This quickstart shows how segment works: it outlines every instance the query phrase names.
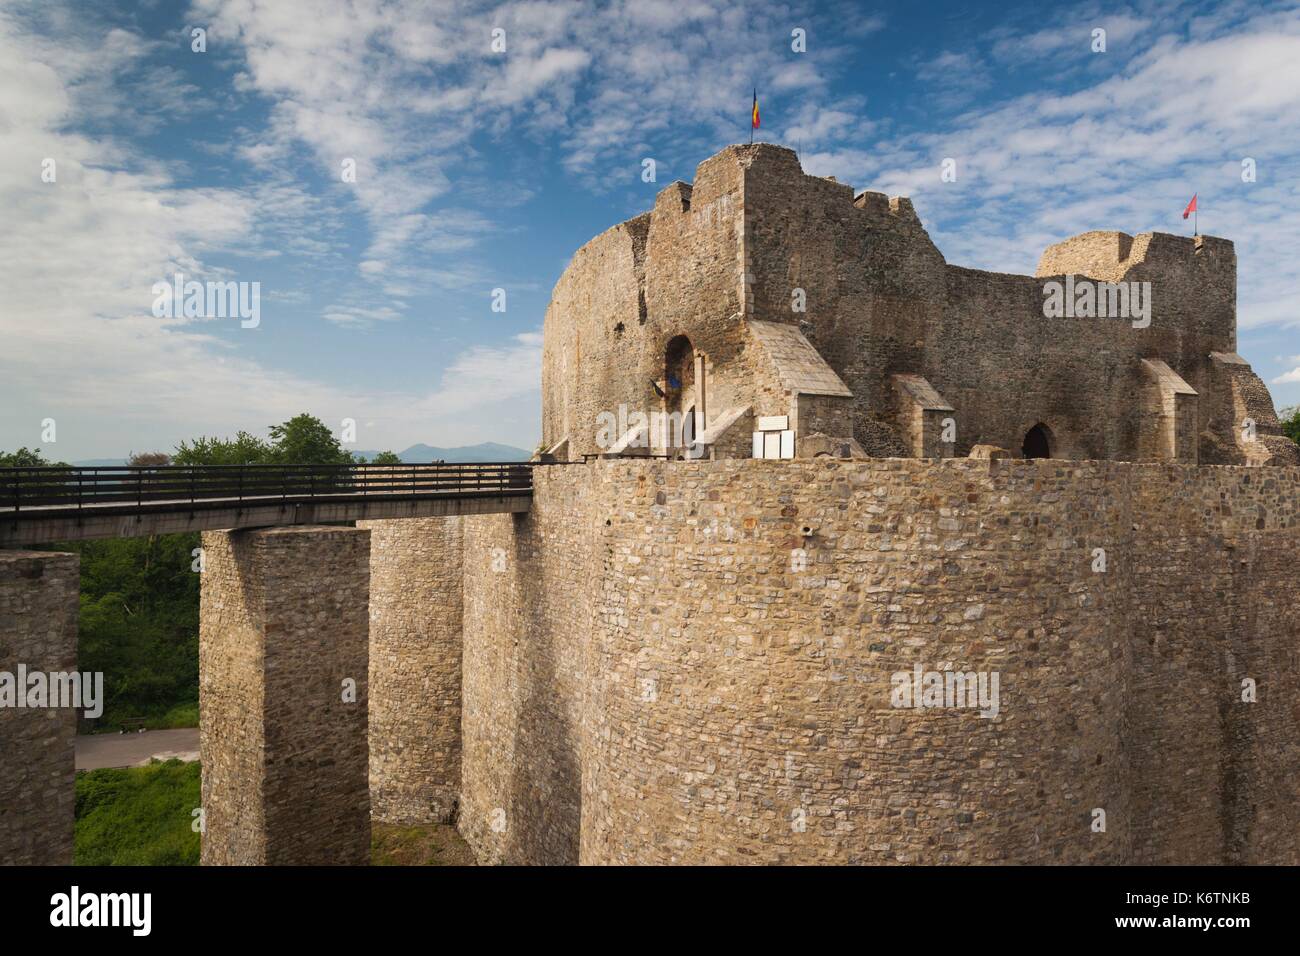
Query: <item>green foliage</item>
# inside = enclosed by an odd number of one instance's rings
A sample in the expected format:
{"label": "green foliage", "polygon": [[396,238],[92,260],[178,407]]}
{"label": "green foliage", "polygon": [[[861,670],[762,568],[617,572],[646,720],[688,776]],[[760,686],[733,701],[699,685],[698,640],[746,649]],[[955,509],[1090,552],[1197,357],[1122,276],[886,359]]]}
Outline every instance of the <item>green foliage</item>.
{"label": "green foliage", "polygon": [[371,826],[371,864],[378,866],[413,866],[422,865],[445,866],[475,866],[474,855],[455,827],[449,824],[420,824],[414,825],[390,824],[374,821]]}
{"label": "green foliage", "polygon": [[[96,727],[115,729],[124,718],[143,717],[150,728],[196,726],[198,715],[198,633],[200,576],[191,569],[200,538],[195,532],[151,537],[80,541],[53,545],[53,550],[77,552],[81,558],[80,668],[105,674],[105,710]],[[233,439],[202,437],[179,445],[171,460],[178,465],[300,464],[350,464],[354,462],[322,421],[305,413],[270,428],[269,442],[240,430]],[[0,457],[0,465],[49,465],[39,452],[24,448]],[[159,452],[135,456],[141,463],[160,464],[166,456]]]}
{"label": "green foliage", "polygon": [[98,726],[115,727],[126,717],[146,717],[152,727],[164,727],[164,716],[179,706],[189,704],[197,717],[199,575],[192,570],[193,550],[199,546],[199,536],[194,532],[141,538],[110,539],[73,542],[59,547],[77,551],[81,556],[81,596],[79,667],[105,673],[105,711]]}
{"label": "green foliage", "polygon": [[1280,416],[1282,428],[1285,435],[1293,441],[1300,445],[1300,404],[1283,409]]}
{"label": "green foliage", "polygon": [[342,448],[338,440],[321,420],[309,414],[302,413],[281,424],[269,426],[270,441],[265,441],[241,430],[234,439],[200,437],[189,443],[181,442],[171,460],[178,465],[302,464],[353,464],[358,460]]}
{"label": "green foliage", "polygon": [[353,464],[358,461],[352,454],[342,449],[338,440],[326,425],[316,417],[303,413],[280,425],[270,426],[271,447],[270,463],[285,464]]}
{"label": "green foliage", "polygon": [[200,714],[198,701],[194,700],[176,705],[147,725],[152,729],[168,729],[198,727]]}
{"label": "green foliage", "polygon": [[177,465],[234,465],[267,463],[271,452],[270,447],[262,440],[244,431],[239,431],[233,440],[204,437],[200,437],[189,443],[182,441],[172,456],[172,462]]}
{"label": "green foliage", "polygon": [[397,454],[391,451],[384,451],[376,454],[370,463],[378,465],[399,465],[403,463]]}
{"label": "green foliage", "polygon": [[[10,453],[0,452],[0,467],[69,467],[65,462],[51,462],[40,454],[40,449],[31,450],[21,446],[17,451]],[[63,484],[63,479],[56,475],[49,475],[36,478],[28,475],[21,484],[21,492],[25,497],[47,490],[51,493],[57,493]],[[15,487],[6,480],[0,479],[0,502],[8,502],[14,497]]]}
{"label": "green foliage", "polygon": [[30,450],[25,447],[21,447],[17,451],[10,453],[0,452],[0,467],[30,467],[53,466],[67,466],[62,462],[52,462],[40,455],[40,449]]}
{"label": "green foliage", "polygon": [[201,776],[200,763],[171,760],[164,763],[155,761],[144,767],[88,771],[77,775],[76,792],[74,859],[75,865],[198,865],[201,836],[193,830],[193,810],[200,806]]}

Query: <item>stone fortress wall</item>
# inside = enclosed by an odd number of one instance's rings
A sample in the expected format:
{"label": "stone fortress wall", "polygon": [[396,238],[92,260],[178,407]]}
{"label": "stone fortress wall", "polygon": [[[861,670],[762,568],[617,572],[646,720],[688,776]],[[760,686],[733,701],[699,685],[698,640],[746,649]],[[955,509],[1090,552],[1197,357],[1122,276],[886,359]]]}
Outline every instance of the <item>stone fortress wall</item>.
{"label": "stone fortress wall", "polygon": [[[884,456],[963,456],[982,443],[1018,452],[1025,435],[1037,422],[1050,426],[1053,457],[1106,460],[1198,459],[1208,464],[1300,463],[1300,454],[1281,434],[1267,389],[1236,353],[1236,261],[1232,242],[1219,238],[1091,231],[1046,249],[1035,276],[999,274],[949,265],[930,239],[910,202],[803,173],[794,151],[773,145],[731,146],[700,164],[694,184],[674,183],[660,191],[652,211],[606,231],[578,251],[557,285],[546,315],[543,361],[543,443],[548,447],[567,438],[570,456],[598,452],[596,417],[621,405],[653,411],[664,404],[650,383],[664,376],[665,350],[681,334],[707,359],[709,423],[728,408],[748,406],[754,416],[790,415],[795,404],[750,331],[752,322],[795,324],[852,394],[850,434],[870,454]],[[1123,318],[1044,318],[1044,284],[1070,282],[1150,283],[1148,327]],[[908,411],[894,381],[899,375],[923,377],[953,412],[957,439],[946,449],[918,448],[903,421]],[[1180,450],[1163,448],[1166,419],[1181,414]],[[1161,389],[1163,375],[1187,390],[1179,410]],[[1247,417],[1259,435],[1251,443],[1238,434]],[[793,308],[795,289],[804,296],[804,312]]]}
{"label": "stone fortress wall", "polygon": [[[1048,247],[1032,277],[950,266],[930,239],[910,202],[805,174],[792,150],[761,144],[729,147],[699,165],[694,183],[665,186],[651,211],[605,232],[580,249],[558,283],[546,316],[543,358],[543,445],[570,459],[608,449],[597,440],[599,414],[701,404],[711,464],[613,462],[540,471],[530,514],[465,521],[462,829],[486,860],[523,862],[1252,862],[1297,860],[1297,712],[1283,691],[1298,676],[1296,613],[1283,598],[1297,550],[1297,447],[1283,436],[1266,387],[1236,352],[1236,255],[1226,239],[1091,231]],[[891,675],[924,669],[1001,674],[1004,708],[995,720],[965,711],[892,708]],[[1128,283],[1150,315],[1046,317],[1049,284],[1067,288]],[[788,416],[801,462],[750,461],[748,439],[760,416]],[[697,364],[674,363],[686,336]],[[678,368],[681,396],[659,394]],[[1258,682],[1258,702],[1241,700],[1246,680]],[[1095,810],[1107,813],[1106,831],[1093,832]],[[938,437],[950,416],[956,440]]]}
{"label": "stone fortress wall", "polygon": [[[531,512],[447,519],[206,533],[200,648],[205,864],[366,863],[370,820],[454,820],[483,862],[1240,863],[1299,863],[1300,610],[1292,598],[1300,544],[1300,468],[1047,460],[821,459],[692,461],[622,460],[537,468]],[[0,815],[0,857],[9,862],[71,858],[72,713],[9,711],[1,742],[21,771]],[[5,660],[56,671],[75,668],[76,557],[6,551],[0,564]],[[893,706],[893,675],[922,671],[999,675],[996,716],[954,706],[918,709]]]}
{"label": "stone fortress wall", "polygon": [[[700,165],[695,183],[666,186],[651,211],[602,233],[575,254],[548,307],[543,348],[543,442],[571,461],[595,450],[598,414],[701,404],[712,461],[618,460],[536,467],[530,512],[206,533],[200,644],[205,863],[365,863],[371,822],[454,821],[484,863],[1300,863],[1299,609],[1292,598],[1300,545],[1300,456],[1281,433],[1267,388],[1235,352],[1235,256],[1226,240],[1089,232],[1048,248],[1034,277],[1001,275],[947,265],[906,201],[805,175],[788,149],[732,146]],[[60,860],[71,855],[72,718],[57,714],[0,735],[14,760],[46,749],[0,806],[0,851],[25,860],[35,832]],[[8,551],[0,567],[0,611],[13,625],[0,659],[56,666],[75,661],[76,557]],[[1043,283],[1064,277],[1152,283],[1152,323],[1043,317]],[[893,676],[914,671],[999,676],[997,716],[966,708],[895,708]],[[777,461],[748,458],[758,417],[789,415],[803,458]],[[1050,458],[999,457],[1039,423],[1051,427]],[[939,443],[935,425],[946,414],[957,420],[957,441]],[[656,390],[667,373],[682,378],[671,399]],[[806,294],[807,313],[790,314],[792,289]]]}
{"label": "stone fortress wall", "polygon": [[[75,804],[75,740],[78,712],[67,708],[22,709],[10,702],[0,708],[0,864],[70,866],[73,862],[73,828]],[[77,554],[0,549],[0,671],[16,683],[8,692],[16,695],[19,666],[27,667],[27,673],[71,673],[77,671],[80,560]]]}
{"label": "stone fortress wall", "polygon": [[[1300,677],[1300,611],[1288,597],[1300,549],[1300,470],[1108,462],[818,459],[809,461],[609,462],[538,469],[531,513],[463,518],[463,677],[460,829],[485,863],[1300,863],[1299,714],[1291,689]],[[924,669],[999,672],[999,716],[989,720],[970,710],[892,708],[891,674]],[[1258,702],[1242,702],[1242,679],[1257,681]],[[1096,808],[1106,811],[1106,832],[1092,830]]]}
{"label": "stone fortress wall", "polygon": [[462,590],[462,519],[451,517],[357,522],[357,526],[370,532],[369,680],[383,690],[369,699],[369,786],[373,817],[391,823],[416,823],[454,818],[460,791],[460,733]]}

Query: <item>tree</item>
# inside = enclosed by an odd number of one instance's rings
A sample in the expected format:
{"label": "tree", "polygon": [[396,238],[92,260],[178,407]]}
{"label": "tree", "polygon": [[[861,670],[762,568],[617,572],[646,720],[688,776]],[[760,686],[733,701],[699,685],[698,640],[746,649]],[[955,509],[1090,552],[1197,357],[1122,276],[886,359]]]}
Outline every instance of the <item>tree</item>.
{"label": "tree", "polygon": [[171,456],[162,452],[154,452],[136,453],[132,452],[129,457],[128,462],[129,465],[139,467],[151,467],[166,466],[171,464]]}
{"label": "tree", "polygon": [[[45,493],[56,494],[64,490],[65,480],[57,473],[38,472],[34,475],[28,474],[15,483],[0,477],[0,503],[7,503],[13,500],[16,493],[23,498],[28,498]],[[0,467],[33,467],[66,468],[70,466],[63,462],[51,462],[40,454],[40,449],[30,450],[24,446],[12,453],[0,452]]]}
{"label": "tree", "polygon": [[182,441],[177,447],[172,459],[173,463],[179,465],[235,465],[267,463],[271,453],[270,447],[262,440],[241,430],[234,439],[224,439],[200,437],[189,443]]}
{"label": "tree", "polygon": [[30,450],[25,447],[20,447],[17,451],[10,453],[0,452],[0,467],[67,467],[66,463],[49,461],[40,454],[40,449]]}
{"label": "tree", "polygon": [[[81,668],[104,673],[107,701],[102,724],[110,726],[124,717],[144,716],[154,724],[170,712],[192,714],[198,695],[198,632],[200,577],[195,571],[195,551],[200,543],[198,533],[189,532],[145,537],[78,541],[51,546],[53,550],[78,552],[81,560],[81,605],[78,655]],[[232,438],[200,437],[179,444],[173,456],[158,451],[130,455],[130,464],[145,468],[167,465],[320,464],[354,464],[354,460],[319,419],[303,413],[269,429],[269,442],[241,430]],[[0,466],[54,466],[36,450],[21,448],[11,453],[0,453]],[[378,463],[398,462],[394,454],[375,456]],[[0,478],[0,501],[5,500],[5,489]],[[53,476],[47,481],[56,485],[62,480]]]}
{"label": "tree", "polygon": [[342,448],[339,441],[321,420],[303,412],[281,425],[275,425],[270,428],[271,447],[270,462],[281,464],[335,464],[340,465],[357,463],[357,458]]}
{"label": "tree", "polygon": [[1300,445],[1300,404],[1283,409],[1280,416],[1282,428],[1285,435]]}
{"label": "tree", "polygon": [[233,439],[201,437],[189,442],[181,442],[172,458],[173,464],[184,465],[301,464],[323,464],[344,465],[358,463],[358,459],[342,448],[339,441],[319,418],[303,412],[281,424],[269,426],[269,442],[240,430]]}
{"label": "tree", "polygon": [[384,465],[399,465],[403,463],[397,454],[391,451],[383,451],[376,454],[369,464]]}

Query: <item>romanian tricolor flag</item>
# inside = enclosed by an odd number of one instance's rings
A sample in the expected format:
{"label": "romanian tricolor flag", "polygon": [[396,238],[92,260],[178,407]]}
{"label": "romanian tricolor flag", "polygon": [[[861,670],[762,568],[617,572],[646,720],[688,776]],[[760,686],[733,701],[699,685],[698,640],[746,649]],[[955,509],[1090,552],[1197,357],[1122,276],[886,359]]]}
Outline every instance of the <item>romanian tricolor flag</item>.
{"label": "romanian tricolor flag", "polygon": [[760,117],[759,106],[757,100],[756,89],[755,87],[754,92],[752,109],[751,128],[756,129],[760,127]]}

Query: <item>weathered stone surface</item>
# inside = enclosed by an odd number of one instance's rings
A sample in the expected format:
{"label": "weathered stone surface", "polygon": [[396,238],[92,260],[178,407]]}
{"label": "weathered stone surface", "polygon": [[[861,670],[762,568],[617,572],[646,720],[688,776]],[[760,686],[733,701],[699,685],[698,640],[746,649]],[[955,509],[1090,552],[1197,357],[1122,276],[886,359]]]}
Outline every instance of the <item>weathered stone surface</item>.
{"label": "weathered stone surface", "polygon": [[[812,461],[606,462],[540,470],[529,515],[466,518],[463,831],[484,860],[544,863],[856,862],[863,863],[1300,863],[1300,815],[1293,797],[1300,780],[1299,716],[1286,691],[1300,680],[1300,611],[1289,597],[1300,548],[1300,469],[1051,461],[817,459]],[[1000,673],[1000,712],[994,720],[951,709],[909,710],[890,706],[891,675],[915,666]],[[1241,701],[1244,678],[1257,681],[1258,702]],[[1106,831],[1092,831],[1095,809],[1106,811]]]}
{"label": "weathered stone surface", "polygon": [[[0,708],[0,865],[72,865],[73,857],[76,708]],[[16,676],[20,663],[30,672],[70,672],[76,670],[79,599],[79,559],[77,554],[0,550],[0,670]]]}
{"label": "weathered stone surface", "polygon": [[[1300,452],[1280,434],[1269,392],[1246,363],[1230,367],[1212,356],[1236,353],[1236,259],[1232,242],[1217,238],[1091,231],[1046,249],[1035,276],[1001,274],[949,265],[930,239],[908,200],[867,192],[855,199],[850,186],[804,173],[793,151],[769,144],[729,147],[699,164],[694,185],[674,183],[660,191],[653,210],[597,236],[578,251],[556,286],[545,319],[543,353],[543,443],[567,442],[571,457],[597,452],[597,415],[626,407],[646,414],[707,399],[707,426],[726,409],[749,407],[755,417],[789,415],[797,433],[855,439],[870,455],[915,457],[966,456],[974,446],[988,443],[1020,454],[1027,432],[1041,423],[1054,435],[1053,457],[1090,460],[1201,459],[1214,464],[1298,464]],[[1149,324],[1138,316],[1047,318],[1044,310],[1046,282],[1150,283]],[[1160,361],[1193,392],[1168,403],[1150,390],[1151,371],[1142,360]],[[657,393],[683,343],[701,365],[679,392]],[[902,408],[894,383],[923,380],[938,402]],[[956,441],[940,449],[932,439],[938,407],[951,405]],[[808,347],[772,349],[773,329],[782,329]],[[1255,425],[1249,443],[1238,440],[1247,418]],[[852,394],[829,395],[827,382]]]}
{"label": "weathered stone surface", "polygon": [[543,494],[546,505],[537,521],[475,518],[464,522],[465,576],[462,724],[462,781],[459,829],[483,863],[577,863],[579,850],[581,730],[588,688],[587,638],[597,621],[592,596],[604,574],[599,547],[606,518],[604,503],[581,477],[586,472],[580,465],[536,468],[533,481],[548,488],[566,488],[564,494]]}
{"label": "weathered stone surface", "polygon": [[460,790],[460,700],[461,696],[462,536],[460,518],[358,522],[358,527],[371,531],[369,687],[370,791],[372,819],[390,823],[446,822],[455,816]]}
{"label": "weathered stone surface", "polygon": [[348,528],[308,527],[205,533],[200,630],[200,735],[203,802],[206,824],[201,856],[203,865],[368,864],[370,849],[367,736],[369,531]]}

